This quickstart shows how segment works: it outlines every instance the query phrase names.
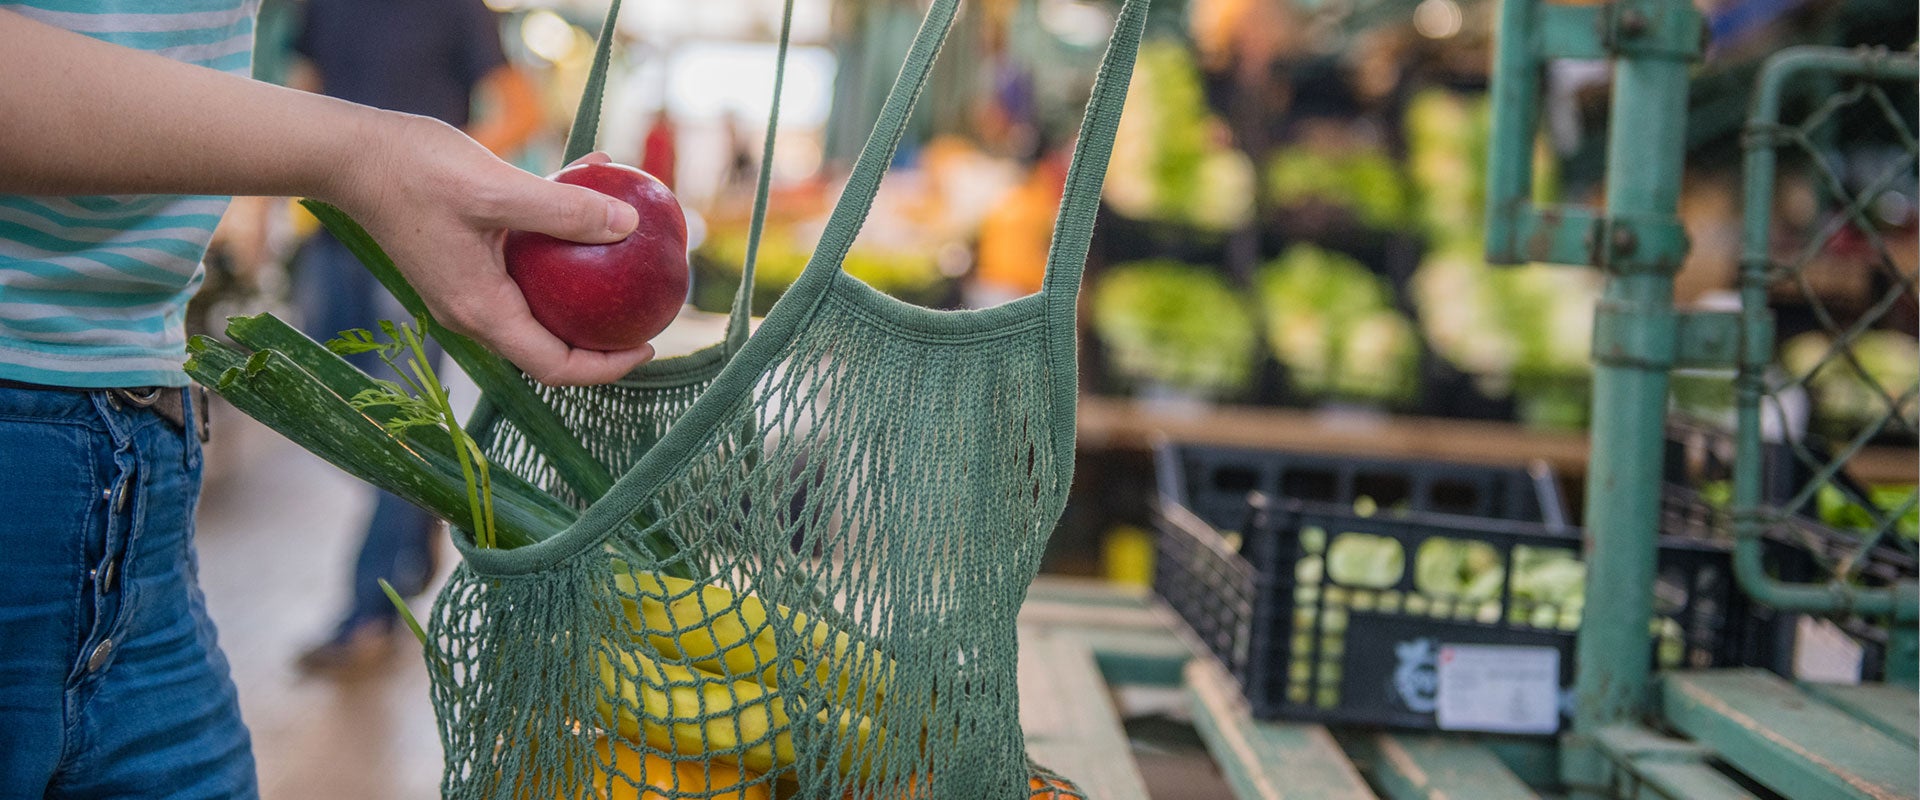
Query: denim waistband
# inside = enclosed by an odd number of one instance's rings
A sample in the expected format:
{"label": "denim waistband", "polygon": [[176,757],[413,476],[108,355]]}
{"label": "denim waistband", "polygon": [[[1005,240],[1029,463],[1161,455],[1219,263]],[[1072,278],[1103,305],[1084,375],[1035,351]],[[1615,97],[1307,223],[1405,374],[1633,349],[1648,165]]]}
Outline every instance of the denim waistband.
{"label": "denim waistband", "polygon": [[[149,424],[165,423],[162,417],[119,401],[116,389],[81,389],[14,384],[0,385],[0,417],[80,424],[103,430],[109,425],[108,415],[115,417],[114,423],[128,431]],[[167,388],[162,391],[185,392],[184,388]]]}

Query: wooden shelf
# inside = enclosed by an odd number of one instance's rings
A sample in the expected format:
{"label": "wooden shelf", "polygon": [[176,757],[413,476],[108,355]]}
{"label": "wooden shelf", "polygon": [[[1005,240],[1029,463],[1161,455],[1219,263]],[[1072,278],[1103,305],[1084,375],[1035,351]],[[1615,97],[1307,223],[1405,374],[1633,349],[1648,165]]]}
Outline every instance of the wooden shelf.
{"label": "wooden shelf", "polygon": [[[1523,465],[1536,459],[1545,461],[1562,475],[1584,475],[1590,447],[1585,433],[1542,431],[1510,423],[1398,416],[1350,411],[1331,411],[1194,404],[1159,404],[1126,399],[1084,396],[1079,401],[1078,431],[1082,449],[1148,449],[1161,438],[1187,443],[1305,451],[1379,457],[1432,459],[1499,465]],[[1920,471],[1913,448],[1873,447],[1855,456],[1849,469],[1856,478],[1871,483],[1913,482]]]}

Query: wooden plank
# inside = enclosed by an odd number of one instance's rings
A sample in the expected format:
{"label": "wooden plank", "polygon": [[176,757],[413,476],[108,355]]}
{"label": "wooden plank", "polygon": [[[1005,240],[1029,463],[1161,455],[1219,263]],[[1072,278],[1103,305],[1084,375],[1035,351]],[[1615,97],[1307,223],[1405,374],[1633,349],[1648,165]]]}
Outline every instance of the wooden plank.
{"label": "wooden plank", "polygon": [[1194,659],[1186,667],[1186,680],[1193,698],[1195,725],[1239,800],[1377,800],[1353,765],[1324,726],[1277,722],[1256,722],[1250,718],[1244,699],[1224,669],[1210,659]]}
{"label": "wooden plank", "polygon": [[1608,758],[1615,774],[1610,780],[1615,796],[1621,800],[1757,800],[1756,796],[1711,765],[1712,751],[1696,743],[1671,738],[1638,725],[1624,725],[1604,729],[1595,737],[1601,752]]}
{"label": "wooden plank", "polygon": [[1920,745],[1920,694],[1909,688],[1879,683],[1852,685],[1802,683],[1802,689],[1846,713],[1871,725],[1885,733],[1912,746]]}
{"label": "wooden plank", "polygon": [[[1533,459],[1543,459],[1564,475],[1586,474],[1589,442],[1584,434],[1535,430],[1511,423],[1362,414],[1249,406],[1156,405],[1122,398],[1082,396],[1078,411],[1079,443],[1084,448],[1149,449],[1161,436],[1178,442],[1400,458],[1424,458],[1502,465],[1523,465]],[[1847,462],[1850,476],[1868,483],[1913,483],[1920,474],[1914,448],[1876,446],[1862,449]]]}
{"label": "wooden plank", "polygon": [[1523,465],[1533,459],[1542,459],[1566,474],[1584,474],[1588,451],[1585,435],[1535,431],[1514,424],[1465,420],[1418,418],[1244,406],[1160,406],[1123,399],[1082,396],[1079,404],[1078,424],[1080,447],[1147,449],[1161,436],[1177,442],[1399,458],[1426,458],[1503,465]]}
{"label": "wooden plank", "polygon": [[1026,598],[1026,605],[1061,603],[1081,605],[1100,605],[1143,608],[1150,604],[1152,593],[1144,588],[1118,585],[1101,579],[1052,575],[1042,575],[1030,585]]}
{"label": "wooden plank", "polygon": [[1371,733],[1352,738],[1350,750],[1364,757],[1367,774],[1390,800],[1539,800],[1539,795],[1517,778],[1500,759],[1470,738],[1454,735]]}
{"label": "wooden plank", "polygon": [[1022,628],[1018,668],[1020,716],[1030,758],[1072,780],[1091,797],[1103,800],[1148,800],[1145,783],[1133,761],[1125,732],[1090,650],[1083,643],[1042,630]]}
{"label": "wooden plank", "polygon": [[1912,744],[1900,741],[1812,697],[1791,684],[1765,671],[1751,669],[1672,673],[1663,680],[1662,705],[1666,719],[1680,731],[1712,749],[1729,764],[1759,782],[1795,800],[1839,800],[1846,797],[1868,800],[1909,800],[1920,795],[1920,756]]}
{"label": "wooden plank", "polygon": [[1161,630],[1165,628],[1164,619],[1154,610],[1145,606],[1128,606],[1038,601],[1030,601],[1022,606],[1018,619],[1021,624],[1039,627],[1086,628],[1092,627]]}
{"label": "wooden plank", "polygon": [[1165,629],[1150,631],[1118,631],[1093,628],[1063,631],[1090,648],[1106,683],[1120,685],[1143,685],[1177,687],[1181,685],[1184,666],[1194,656],[1186,644]]}
{"label": "wooden plank", "polygon": [[1090,647],[1104,679],[1109,683],[1178,686],[1181,681],[1181,669],[1193,652],[1174,633],[1165,610],[1156,605],[1144,591],[1093,580],[1045,577],[1036,580],[1019,615],[1021,627],[1071,637]]}
{"label": "wooden plank", "polygon": [[1638,765],[1635,771],[1641,780],[1634,794],[1629,797],[1634,800],[1760,800],[1756,796],[1704,762],[1676,761],[1672,762],[1655,762]]}

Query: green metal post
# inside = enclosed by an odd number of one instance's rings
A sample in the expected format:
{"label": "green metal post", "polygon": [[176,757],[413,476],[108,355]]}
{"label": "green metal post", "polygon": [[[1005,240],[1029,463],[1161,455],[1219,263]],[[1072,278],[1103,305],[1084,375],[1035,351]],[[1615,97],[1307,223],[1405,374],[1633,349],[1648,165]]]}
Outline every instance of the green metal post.
{"label": "green metal post", "polygon": [[1488,261],[1499,264],[1523,262],[1520,228],[1532,197],[1532,145],[1535,139],[1540,72],[1533,34],[1538,0],[1504,0],[1500,7],[1493,70],[1491,120],[1494,147],[1512,152],[1497,152],[1488,160],[1486,234]]}
{"label": "green metal post", "polygon": [[[1567,766],[1570,787],[1578,791],[1597,791],[1603,774],[1590,742],[1603,728],[1640,719],[1648,707],[1651,655],[1648,625],[1653,613],[1666,405],[1677,323],[1672,303],[1673,278],[1679,264],[1652,264],[1632,257],[1638,245],[1633,226],[1608,226],[1598,232],[1608,239],[1595,245],[1608,276],[1599,310],[1585,529],[1589,537],[1586,613],[1577,642],[1577,710]],[[1685,58],[1642,55],[1615,59],[1606,174],[1606,219],[1617,222],[1674,219],[1683,169],[1688,67]],[[1651,14],[1673,0],[1620,4],[1620,14]]]}

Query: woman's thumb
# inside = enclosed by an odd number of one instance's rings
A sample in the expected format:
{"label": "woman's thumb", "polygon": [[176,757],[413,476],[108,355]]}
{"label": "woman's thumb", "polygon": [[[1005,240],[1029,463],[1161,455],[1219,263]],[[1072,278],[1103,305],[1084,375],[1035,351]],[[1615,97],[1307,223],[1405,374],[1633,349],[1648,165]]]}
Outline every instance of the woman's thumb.
{"label": "woman's thumb", "polygon": [[525,192],[508,218],[498,221],[506,228],[542,233],[566,240],[585,243],[607,243],[622,240],[637,227],[638,215],[635,209],[623,201],[587,188],[537,178],[526,183],[531,188]]}

